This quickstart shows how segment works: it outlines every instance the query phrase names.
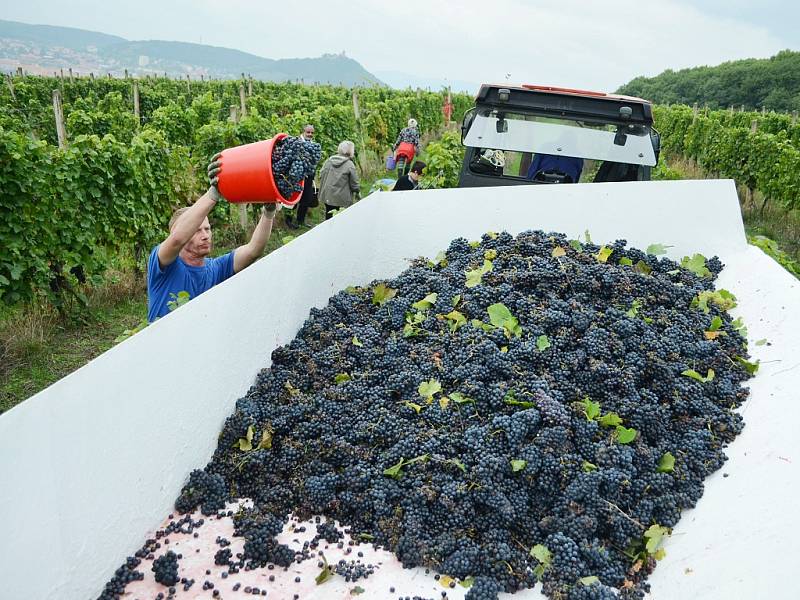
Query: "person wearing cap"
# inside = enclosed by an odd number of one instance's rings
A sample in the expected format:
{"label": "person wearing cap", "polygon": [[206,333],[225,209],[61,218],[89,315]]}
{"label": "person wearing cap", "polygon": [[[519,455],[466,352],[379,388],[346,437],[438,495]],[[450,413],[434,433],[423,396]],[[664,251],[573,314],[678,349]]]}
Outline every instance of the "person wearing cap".
{"label": "person wearing cap", "polygon": [[407,175],[403,175],[399,177],[392,191],[401,191],[414,190],[418,188],[420,178],[426,165],[423,161],[415,161]]}
{"label": "person wearing cap", "polygon": [[192,299],[247,267],[260,257],[264,250],[271,234],[274,217],[279,205],[272,203],[264,205],[260,219],[254,230],[249,242],[220,257],[208,258],[212,248],[212,233],[208,215],[222,198],[217,187],[221,165],[216,154],[208,168],[210,187],[192,206],[176,209],[169,223],[169,234],[165,240],[153,248],[149,256],[147,281],[148,297],[148,321],[152,322],[170,313],[170,303],[178,299],[180,293],[185,292]]}

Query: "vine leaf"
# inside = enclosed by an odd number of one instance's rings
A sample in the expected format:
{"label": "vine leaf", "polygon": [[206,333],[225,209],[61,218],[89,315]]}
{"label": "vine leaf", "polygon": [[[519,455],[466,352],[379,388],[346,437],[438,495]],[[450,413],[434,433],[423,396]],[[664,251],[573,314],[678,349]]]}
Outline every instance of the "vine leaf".
{"label": "vine leaf", "polygon": [[350,375],[347,373],[339,373],[334,377],[334,381],[337,385],[343,383],[352,379]]}
{"label": "vine leaf", "polygon": [[699,277],[704,278],[711,276],[711,272],[706,265],[706,257],[698,253],[690,257],[688,256],[682,257],[680,266],[690,271]]}
{"label": "vine leaf", "polygon": [[591,586],[592,584],[600,582],[599,578],[598,577],[593,575],[594,576],[586,576],[579,579],[579,581],[582,585],[587,586]]}
{"label": "vine leaf", "polygon": [[527,460],[522,460],[516,459],[518,460],[512,460],[510,461],[512,472],[517,472],[523,470],[527,465]]}
{"label": "vine leaf", "polygon": [[658,464],[657,471],[663,473],[670,473],[674,471],[675,458],[673,454],[668,451],[660,459]]}
{"label": "vine leaf", "polygon": [[555,258],[558,258],[566,255],[566,251],[563,247],[557,246],[552,250],[551,256]]}
{"label": "vine leaf", "polygon": [[381,306],[396,296],[398,290],[388,287],[384,282],[375,287],[373,294],[372,303],[376,305]]}
{"label": "vine leaf", "polygon": [[593,402],[587,395],[581,402],[584,408],[584,413],[586,417],[589,421],[595,420],[600,414],[600,406],[599,402]]}
{"label": "vine leaf", "polygon": [[622,257],[621,259],[620,257],[619,265],[624,266],[633,266],[633,262],[630,258],[626,257]]}
{"label": "vine leaf", "polygon": [[247,429],[245,438],[239,438],[236,444],[241,451],[249,451],[253,449],[252,442],[254,435],[254,428],[251,424]]}
{"label": "vine leaf", "polygon": [[352,344],[355,346],[359,347],[363,347],[363,343],[354,335],[352,339]]}
{"label": "vine leaf", "polygon": [[547,335],[539,335],[536,341],[536,345],[539,351],[542,352],[547,349],[551,347],[551,344]]}
{"label": "vine leaf", "polygon": [[622,424],[622,419],[616,412],[610,412],[600,417],[599,422],[602,426],[607,427],[616,427]]}
{"label": "vine leaf", "polygon": [[440,382],[435,379],[431,379],[428,381],[424,381],[420,383],[418,387],[418,394],[424,398],[432,400],[433,396],[437,393],[441,392],[442,388]]}
{"label": "vine leaf", "polygon": [[454,392],[449,395],[450,399],[457,404],[474,403],[474,399],[466,396],[459,392]]}
{"label": "vine leaf", "polygon": [[601,263],[606,263],[613,252],[613,248],[609,248],[603,245],[597,253],[596,256],[597,261]]}
{"label": "vine leaf", "polygon": [[428,310],[433,307],[438,297],[438,293],[429,293],[426,297],[419,301],[412,304],[412,308],[416,309],[421,311]]}
{"label": "vine leaf", "polygon": [[616,428],[616,432],[619,443],[623,444],[627,444],[633,441],[636,437],[637,433],[636,429],[631,428],[627,428],[619,424]]}
{"label": "vine leaf", "polygon": [[665,245],[661,243],[650,244],[646,249],[646,253],[658,256],[666,254],[667,249],[674,247],[669,245]]}
{"label": "vine leaf", "polygon": [[702,383],[706,383],[712,381],[715,376],[714,370],[709,368],[705,377],[701,375],[696,371],[692,369],[688,369],[681,372],[681,376],[682,375],[689,377],[698,381]]}
{"label": "vine leaf", "polygon": [[753,375],[758,371],[760,365],[760,361],[750,362],[739,356],[736,356],[735,359],[737,363],[743,367],[748,374]]}

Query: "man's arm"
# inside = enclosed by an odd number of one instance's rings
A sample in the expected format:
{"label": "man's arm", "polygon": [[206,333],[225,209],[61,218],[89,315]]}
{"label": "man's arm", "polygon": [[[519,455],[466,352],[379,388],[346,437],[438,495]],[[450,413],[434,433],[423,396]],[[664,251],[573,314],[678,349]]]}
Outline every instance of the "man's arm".
{"label": "man's arm", "polygon": [[216,187],[218,182],[217,176],[220,171],[220,166],[217,160],[219,154],[213,157],[211,163],[208,167],[208,174],[211,185],[204,195],[199,198],[189,210],[182,214],[174,226],[169,235],[160,245],[158,251],[159,266],[163,269],[175,261],[183,247],[192,237],[221,197]]}
{"label": "man's arm", "polygon": [[236,274],[251,264],[262,255],[271,234],[274,218],[277,211],[277,204],[266,204],[262,211],[262,215],[252,234],[250,241],[245,245],[238,247],[234,252],[233,269]]}

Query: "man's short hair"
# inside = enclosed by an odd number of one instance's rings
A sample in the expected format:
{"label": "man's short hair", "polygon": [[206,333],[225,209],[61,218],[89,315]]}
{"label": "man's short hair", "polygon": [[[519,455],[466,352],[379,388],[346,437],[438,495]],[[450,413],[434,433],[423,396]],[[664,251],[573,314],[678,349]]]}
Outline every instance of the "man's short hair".
{"label": "man's short hair", "polygon": [[169,222],[169,230],[172,231],[173,227],[178,220],[181,215],[188,211],[190,207],[182,207],[175,210],[172,215]]}
{"label": "man's short hair", "polygon": [[416,173],[421,175],[424,169],[427,166],[425,162],[419,161],[415,161],[412,166],[410,170]]}

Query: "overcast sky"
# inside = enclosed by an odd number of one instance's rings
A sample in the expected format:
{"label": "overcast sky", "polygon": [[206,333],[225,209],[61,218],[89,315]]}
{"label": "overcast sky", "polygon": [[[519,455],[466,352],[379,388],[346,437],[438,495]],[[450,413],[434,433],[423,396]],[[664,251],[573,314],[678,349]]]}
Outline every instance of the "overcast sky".
{"label": "overcast sky", "polygon": [[800,3],[795,0],[700,0],[693,2],[682,0],[560,0],[556,1],[492,0],[437,3],[430,0],[407,0],[403,2],[306,0],[285,3],[266,0],[139,0],[135,2],[29,0],[6,3],[0,10],[0,18],[31,23],[77,27],[118,35],[132,40],[155,39],[196,42],[238,49],[269,58],[305,57],[344,51],[372,72],[400,71],[429,79],[446,79],[472,82],[503,81],[546,84],[612,90],[638,75],[655,75],[668,68],[677,69],[750,57],[768,57],[783,49],[800,50]]}

